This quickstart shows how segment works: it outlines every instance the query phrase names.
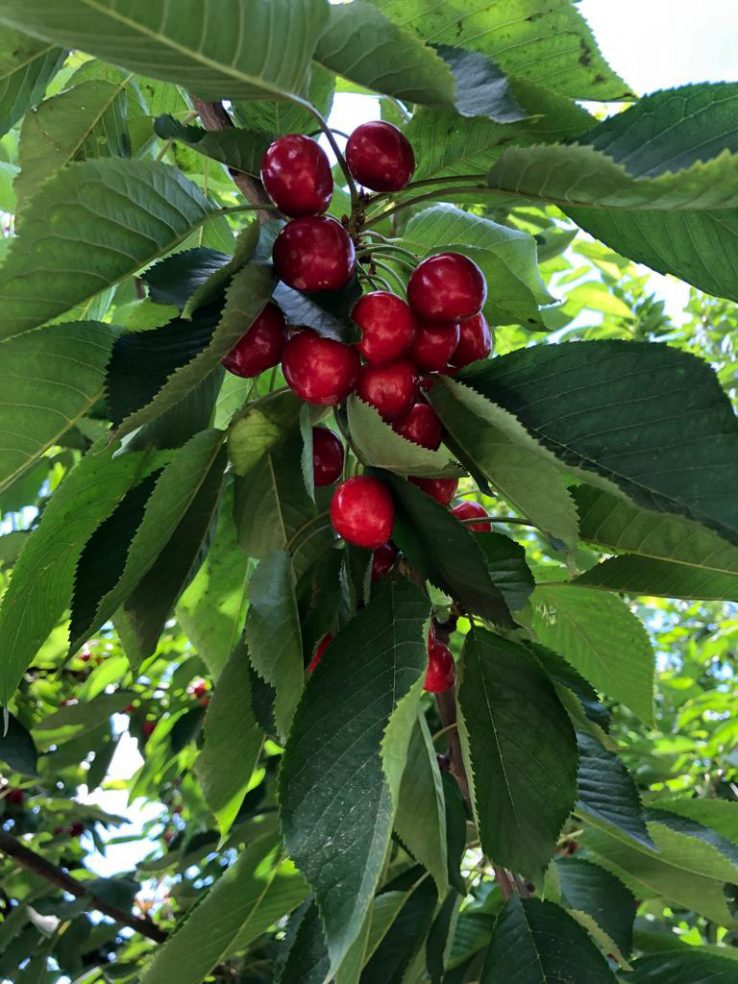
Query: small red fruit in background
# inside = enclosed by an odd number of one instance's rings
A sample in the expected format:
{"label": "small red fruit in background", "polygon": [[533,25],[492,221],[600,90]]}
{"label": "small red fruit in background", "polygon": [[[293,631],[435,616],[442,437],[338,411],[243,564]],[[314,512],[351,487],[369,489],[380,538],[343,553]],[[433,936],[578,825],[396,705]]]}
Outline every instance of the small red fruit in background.
{"label": "small red fruit in background", "polygon": [[144,738],[150,737],[153,732],[155,728],[155,722],[151,721],[144,721],[142,725],[142,731]]}
{"label": "small red fruit in background", "polygon": [[400,360],[381,367],[366,365],[362,366],[358,375],[356,387],[358,395],[366,402],[374,406],[385,420],[394,421],[406,413],[414,403],[418,393],[417,375],[415,365],[408,360]]}
{"label": "small red fruit in background", "polygon": [[334,340],[322,337],[310,329],[305,329],[293,336],[285,347],[282,360],[282,369],[288,385],[304,401],[319,405],[333,405],[342,402],[353,389],[359,370],[359,356],[355,349]]}
{"label": "small red fruit in background", "polygon": [[188,692],[194,697],[198,699],[203,698],[208,692],[207,684],[202,678],[198,679],[188,687]]}
{"label": "small red fruit in background", "polygon": [[21,805],[24,803],[25,795],[23,790],[19,788],[10,788],[5,796],[5,800],[10,804],[15,805]]}
{"label": "small red fruit in background", "polygon": [[433,255],[421,262],[411,275],[408,284],[408,300],[413,313],[423,321],[453,323],[473,316],[480,312],[486,299],[487,289],[483,273],[473,261],[460,253],[449,252]]}
{"label": "small red fruit in background", "polygon": [[68,834],[72,837],[79,837],[83,833],[85,828],[83,823],[76,821],[70,825],[67,829]]}
{"label": "small red fruit in background", "polygon": [[318,644],[312,659],[308,667],[308,672],[313,672],[317,666],[333,638],[333,633],[329,631],[320,641]]}
{"label": "small red fruit in background", "polygon": [[333,190],[333,181],[328,157],[316,141],[302,134],[289,134],[275,140],[267,149],[263,157],[261,167],[261,179],[265,189],[276,206],[286,215],[296,217],[321,214],[328,208]]}
{"label": "small red fruit in background", "polygon": [[434,410],[427,403],[416,402],[404,416],[393,424],[393,429],[407,439],[423,447],[436,451],[440,447],[442,434],[440,421]]}
{"label": "small red fruit in background", "polygon": [[399,552],[393,543],[388,542],[374,551],[372,559],[371,580],[374,581],[386,575],[392,569],[396,562]]}
{"label": "small red fruit in background", "polygon": [[351,314],[352,320],[361,328],[362,336],[357,346],[362,357],[369,363],[376,366],[384,366],[398,359],[407,352],[415,334],[415,322],[410,308],[403,299],[389,292],[377,291],[363,295],[356,303]]}
{"label": "small red fruit in background", "polygon": [[488,324],[483,314],[480,313],[460,323],[460,335],[459,342],[450,360],[454,367],[461,368],[471,363],[488,357],[492,348],[492,338]]}
{"label": "small red fruit in background", "polygon": [[436,693],[444,692],[453,686],[455,677],[455,666],[452,654],[446,645],[436,640],[431,633],[428,639],[428,662],[424,684],[424,689],[429,692]]}
{"label": "small red fruit in background", "polygon": [[240,340],[222,361],[228,371],[240,377],[251,378],[278,364],[287,338],[286,324],[281,309],[271,301],[255,319]]}
{"label": "small red fruit in background", "polygon": [[314,483],[316,487],[321,487],[331,484],[339,478],[342,472],[344,464],[344,448],[336,434],[327,427],[314,427],[312,431],[313,453],[313,469]]}
{"label": "small red fruit in background", "polygon": [[374,191],[384,192],[401,190],[408,183],[415,169],[415,159],[411,144],[398,128],[386,121],[371,121],[356,128],[349,137],[346,147],[346,160],[351,174],[361,185]]}
{"label": "small red fruit in background", "polygon": [[478,503],[471,501],[465,501],[454,507],[451,511],[460,521],[473,520],[480,520],[477,522],[465,522],[465,525],[471,530],[477,532],[491,532],[492,526],[487,511]]}
{"label": "small red fruit in background", "polygon": [[348,542],[354,545],[368,549],[375,550],[387,543],[391,536],[394,519],[394,505],[388,488],[376,478],[369,476],[357,476],[347,480],[336,488],[330,506],[330,518],[335,531]]}
{"label": "small red fruit in background", "polygon": [[459,341],[460,333],[459,325],[455,323],[450,325],[416,321],[416,333],[410,351],[410,357],[417,366],[427,371],[436,372],[444,369],[456,350]]}
{"label": "small red fruit in background", "polygon": [[352,241],[343,227],[337,220],[326,216],[307,216],[292,220],[281,231],[275,241],[273,249],[273,262],[279,278],[291,287],[299,291],[337,291],[346,285],[353,275],[355,267],[355,249]]}
{"label": "small red fruit in background", "polygon": [[408,480],[421,489],[437,501],[443,505],[449,505],[456,493],[458,483],[457,479],[434,478],[412,477]]}

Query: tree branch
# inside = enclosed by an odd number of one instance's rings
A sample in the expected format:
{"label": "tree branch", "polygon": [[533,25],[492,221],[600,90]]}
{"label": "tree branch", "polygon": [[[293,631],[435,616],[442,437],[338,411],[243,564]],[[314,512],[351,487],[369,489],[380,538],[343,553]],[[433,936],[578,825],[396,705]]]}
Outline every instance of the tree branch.
{"label": "tree branch", "polygon": [[7,832],[0,830],[0,851],[21,866],[48,881],[64,891],[80,899],[89,899],[90,907],[102,913],[115,921],[132,929],[155,942],[161,943],[166,940],[167,934],[156,926],[150,919],[137,917],[110,904],[86,888],[84,884],[74,879],[63,870],[28,848]]}

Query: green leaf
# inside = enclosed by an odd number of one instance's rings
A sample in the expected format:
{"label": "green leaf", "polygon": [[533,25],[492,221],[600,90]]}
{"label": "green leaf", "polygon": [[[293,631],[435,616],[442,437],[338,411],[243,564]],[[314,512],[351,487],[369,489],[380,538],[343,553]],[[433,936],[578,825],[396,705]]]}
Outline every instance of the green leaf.
{"label": "green leaf", "polygon": [[141,976],[141,984],[201,984],[212,968],[230,952],[245,947],[278,919],[293,909],[307,893],[304,883],[290,861],[280,859],[281,847],[273,836],[266,835],[252,842],[235,863],[219,879],[200,904],[195,906],[174,934],[157,950],[151,963]]}
{"label": "green leaf", "polygon": [[251,776],[257,762],[262,742],[262,734],[252,715],[248,656],[244,646],[238,646],[225,666],[216,684],[205,722],[203,748],[195,767],[206,802],[217,821],[222,837],[228,832],[239,810]]}
{"label": "green leaf", "polygon": [[533,576],[526,562],[526,553],[524,548],[509,537],[494,533],[479,533],[475,537],[485,556],[491,579],[501,592],[509,608],[513,611],[521,610],[535,587]]}
{"label": "green leaf", "polygon": [[496,922],[481,977],[482,984],[494,984],[507,980],[515,980],[523,984],[554,984],[565,981],[569,984],[614,984],[615,978],[603,956],[591,941],[583,928],[560,907],[553,903],[534,899],[523,900],[515,896],[506,903]]}
{"label": "green leaf", "polygon": [[738,883],[738,847],[715,831],[708,827],[695,821],[660,810],[651,809],[647,813],[648,828],[657,849],[674,858],[680,857],[683,866],[692,870],[697,874],[705,875]]}
{"label": "green leaf", "polygon": [[160,138],[179,141],[187,144],[198,152],[231,168],[258,177],[263,156],[270,143],[270,137],[263,132],[234,128],[218,131],[206,131],[200,127],[182,124],[170,115],[159,117],[155,122],[155,131]]}
{"label": "green leaf", "polygon": [[382,419],[377,410],[352,393],[347,402],[348,421],[352,442],[361,458],[369,465],[390,470],[399,474],[432,477],[458,477],[464,472],[451,458],[446,449],[430,450],[404,438]]}
{"label": "green leaf", "polygon": [[147,286],[150,299],[159,305],[172,305],[183,310],[192,295],[214,275],[228,265],[231,260],[228,254],[206,247],[200,246],[172,254],[152,266],[142,274],[141,278]]}
{"label": "green leaf", "polygon": [[719,799],[696,799],[677,796],[665,799],[661,798],[651,801],[653,806],[663,811],[667,811],[700,823],[713,829],[738,846],[738,806],[735,802]]}
{"label": "green leaf", "polygon": [[[556,860],[556,870],[561,896],[560,903],[576,917],[581,913],[592,919],[600,930],[607,934],[609,942],[618,949],[620,955],[626,959],[633,947],[633,927],[637,906],[634,896],[623,884],[608,871],[586,860],[572,858]],[[587,922],[581,923],[587,928]]]}
{"label": "green leaf", "polygon": [[294,913],[286,932],[287,939],[294,929],[294,934],[287,957],[276,978],[276,984],[323,984],[330,968],[330,960],[324,941],[318,908],[315,902],[311,902],[304,911],[298,910]]}
{"label": "green leaf", "polygon": [[681,517],[655,513],[639,508],[604,491],[581,485],[572,492],[580,515],[580,527],[582,539],[625,554],[599,564],[577,578],[575,583],[617,591],[677,598],[723,599],[731,600],[738,596],[738,548],[697,523]]}
{"label": "green leaf", "polygon": [[522,647],[476,627],[466,638],[459,702],[462,718],[460,733],[468,772],[473,784],[475,809],[482,848],[498,864],[517,870],[536,881],[542,877],[563,825],[574,806],[576,795],[577,753],[574,731],[552,683],[534,658]]}
{"label": "green leaf", "polygon": [[0,135],[7,133],[27,110],[42,99],[47,86],[61,66],[66,56],[64,50],[12,30],[4,29],[0,34]]}
{"label": "green leaf", "polygon": [[735,965],[729,958],[702,952],[696,947],[684,946],[679,953],[669,952],[652,954],[640,957],[633,965],[633,975],[628,975],[628,981],[632,984],[675,984],[726,984],[731,984],[735,979]]}
{"label": "green leaf", "polygon": [[29,776],[37,776],[38,752],[31,735],[22,723],[13,715],[8,713],[0,723],[0,760],[8,766],[10,770]]}
{"label": "green leaf", "polygon": [[489,219],[474,215],[448,204],[438,204],[424,210],[410,220],[402,239],[403,246],[423,256],[448,249],[458,249],[478,264],[485,275],[489,288],[487,303],[484,310],[490,323],[499,325],[520,324],[533,329],[545,328],[537,305],[551,303],[554,299],[547,291],[537,266],[535,241],[529,233],[498,224]]}
{"label": "green leaf", "polygon": [[407,745],[427,659],[423,631],[430,605],[419,589],[410,583],[385,581],[367,606],[358,613],[335,638],[312,675],[296,714],[280,772],[281,819],[287,848],[315,892],[326,933],[332,969],[337,967],[360,931],[382,871],[392,831],[393,797],[383,765],[383,739],[397,713],[408,724],[403,735],[393,728],[394,752],[398,756]]}
{"label": "green leaf", "polygon": [[271,0],[268,5],[238,2],[224,8],[203,6],[199,0],[181,0],[173,17],[165,0],[155,0],[132,8],[128,0],[111,0],[93,7],[85,0],[14,0],[3,5],[0,22],[71,48],[77,48],[141,74],[187,86],[204,99],[276,97],[302,94],[314,46],[324,27],[328,11],[322,0],[303,0],[298,6],[291,0]]}
{"label": "green leaf", "polygon": [[50,178],[25,208],[20,229],[0,273],[0,298],[5,314],[0,335],[2,340],[30,331],[109,288],[179,244],[215,211],[197,187],[176,169],[152,161],[126,161],[110,158],[73,163]]}
{"label": "green leaf", "polygon": [[559,653],[581,673],[591,684],[614,700],[621,701],[648,723],[653,719],[654,655],[647,633],[641,622],[619,597],[591,589],[576,589],[564,583],[551,583],[545,586],[538,586],[532,598],[534,631],[542,644]]}
{"label": "green leaf", "polygon": [[525,118],[526,113],[516,100],[509,80],[496,64],[482,54],[470,51],[465,48],[444,44],[435,44],[434,48],[452,72],[456,83],[455,109],[462,117],[484,117],[503,124],[515,123]]}
{"label": "green leaf", "polygon": [[[426,939],[432,923],[439,895],[432,880],[426,878],[412,891],[366,965],[360,977],[361,984],[401,984]],[[407,873],[407,879],[418,873],[415,870]]]}
{"label": "green leaf", "polygon": [[110,326],[95,321],[57,325],[52,333],[35,333],[13,339],[3,347],[0,365],[0,490],[6,489],[84,416],[103,396],[105,370],[116,334]]}
{"label": "green leaf", "polygon": [[114,694],[104,694],[87,703],[78,703],[60,707],[60,709],[44,718],[34,726],[34,730],[37,743],[45,749],[52,745],[57,745],[86,733],[94,731],[107,722],[112,714],[120,712],[131,701],[133,694],[129,691],[119,691]]}
{"label": "green leaf", "polygon": [[576,507],[567,489],[564,476],[552,454],[542,447],[511,414],[466,386],[454,380],[443,378],[430,391],[429,397],[457,451],[469,468],[482,474],[505,499],[545,533],[571,548],[576,544],[578,525]]}
{"label": "green leaf", "polygon": [[330,116],[335,90],[335,75],[314,61],[310,71],[310,79],[306,104],[271,99],[263,100],[237,101],[232,104],[233,114],[237,123],[244,128],[265,133],[272,139],[277,136],[293,133],[314,133],[316,126],[315,116],[306,107],[307,103],[319,111],[325,120]]}
{"label": "green leaf", "polygon": [[390,472],[380,472],[381,479],[389,485],[392,491],[396,509],[393,538],[412,565],[423,577],[468,609],[507,627],[514,625],[501,591],[491,580],[484,554],[472,533],[443,506],[417,487]]}
{"label": "green leaf", "polygon": [[268,395],[249,404],[238,420],[234,422],[229,431],[228,447],[230,460],[236,475],[246,476],[264,457],[267,452],[277,447],[294,428],[298,425],[302,403],[290,389],[268,394]]}
{"label": "green leaf", "polygon": [[362,293],[361,286],[356,275],[341,290],[328,292],[297,292],[282,282],[278,283],[274,293],[274,300],[282,310],[288,323],[314,328],[318,334],[348,344],[352,344],[358,341],[360,336],[359,328],[350,320],[350,313]]}

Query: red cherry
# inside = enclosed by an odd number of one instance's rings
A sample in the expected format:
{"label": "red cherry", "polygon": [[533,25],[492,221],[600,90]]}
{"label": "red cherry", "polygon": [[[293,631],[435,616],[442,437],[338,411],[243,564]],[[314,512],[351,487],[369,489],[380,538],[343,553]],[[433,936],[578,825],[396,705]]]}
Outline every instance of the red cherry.
{"label": "red cherry", "polygon": [[387,543],[391,536],[394,519],[394,507],[391,495],[387,487],[377,479],[370,476],[358,476],[349,479],[340,484],[334,493],[330,506],[330,516],[333,527],[340,536],[353,545],[375,550]]}
{"label": "red cherry", "polygon": [[308,672],[313,672],[321,659],[333,638],[333,633],[329,631],[321,640],[318,644],[308,668]]}
{"label": "red cherry", "polygon": [[333,218],[325,216],[308,216],[292,220],[284,227],[276,238],[273,249],[273,262],[279,278],[291,287],[300,291],[339,291],[351,279],[355,268],[355,251],[353,243],[341,224]]}
{"label": "red cherry", "polygon": [[429,692],[436,693],[444,692],[453,686],[455,677],[455,666],[452,654],[446,645],[429,636],[428,641],[428,662],[424,684],[424,689]]}
{"label": "red cherry", "polygon": [[313,449],[313,467],[314,483],[316,487],[326,486],[336,481],[342,472],[344,463],[344,448],[337,436],[333,431],[325,427],[314,427],[312,431]]}
{"label": "red cherry", "polygon": [[448,325],[436,323],[416,322],[416,332],[410,351],[410,358],[421,368],[427,371],[440,371],[445,367],[456,350],[460,335],[459,324]]}
{"label": "red cherry", "polygon": [[417,378],[414,364],[407,360],[401,360],[382,367],[367,365],[361,366],[356,385],[357,392],[362,399],[376,408],[383,418],[388,421],[396,420],[408,411],[416,399],[418,392]]}
{"label": "red cherry", "polygon": [[464,524],[471,530],[477,532],[489,532],[493,529],[487,511],[479,503],[471,501],[464,501],[456,506],[450,511],[461,521],[475,519],[480,519],[480,522],[470,522]]}
{"label": "red cherry", "polygon": [[444,506],[449,504],[455,496],[458,485],[458,479],[410,477],[409,481],[414,484]]}
{"label": "red cherry", "polygon": [[423,447],[433,450],[437,450],[441,442],[441,426],[439,418],[433,409],[426,403],[418,402],[413,405],[407,414],[393,424],[393,429],[407,439]]}
{"label": "red cherry", "polygon": [[376,291],[362,296],[354,307],[351,316],[354,322],[361,328],[362,336],[357,346],[364,359],[373,365],[382,366],[398,359],[406,353],[413,339],[415,331],[415,321],[407,303],[399,297],[391,293],[383,291]]}
{"label": "red cherry", "polygon": [[4,797],[9,804],[16,805],[21,805],[24,803],[25,795],[23,790],[19,788],[10,788]]}
{"label": "red cherry", "polygon": [[460,253],[448,252],[434,255],[421,262],[411,275],[408,284],[408,300],[414,315],[425,321],[450,323],[474,316],[481,310],[486,300],[487,288],[483,273],[473,261]]}
{"label": "red cherry", "polygon": [[386,575],[393,567],[397,559],[399,552],[394,543],[388,542],[374,551],[372,559],[371,580],[374,581]]}
{"label": "red cherry", "polygon": [[129,714],[134,713],[135,709],[134,705],[132,704],[128,704],[127,706],[122,709],[121,713],[125,714]]}
{"label": "red cherry", "polygon": [[79,837],[84,831],[84,826],[81,822],[77,821],[71,824],[67,829],[68,834],[72,837]]}
{"label": "red cherry", "polygon": [[349,137],[346,147],[346,160],[351,174],[360,184],[369,189],[383,192],[400,190],[408,183],[415,169],[415,159],[411,144],[398,128],[388,122],[380,121],[372,121],[357,127]]}
{"label": "red cherry", "polygon": [[316,332],[306,329],[294,335],[287,343],[283,352],[282,367],[286,381],[293,391],[305,402],[321,405],[333,405],[342,402],[353,389],[359,370],[359,356],[355,349],[333,340],[319,336]]}
{"label": "red cherry", "polygon": [[488,324],[483,314],[479,313],[461,323],[459,343],[452,356],[449,360],[454,367],[461,368],[475,361],[488,358],[492,348],[492,338]]}
{"label": "red cherry", "polygon": [[199,680],[188,689],[191,695],[198,699],[204,697],[208,693],[207,684],[203,680]]}
{"label": "red cherry", "polygon": [[285,319],[279,307],[271,301],[255,319],[236,345],[222,361],[226,369],[235,375],[246,378],[254,377],[278,364],[287,336]]}
{"label": "red cherry", "polygon": [[155,722],[151,721],[144,721],[142,725],[142,732],[145,738],[148,738],[153,732],[155,728]]}
{"label": "red cherry", "polygon": [[319,145],[309,137],[299,134],[288,134],[272,142],[263,156],[261,167],[261,179],[265,189],[274,203],[285,214],[292,217],[315,215],[325,212],[330,202],[333,188],[333,181],[328,157]]}

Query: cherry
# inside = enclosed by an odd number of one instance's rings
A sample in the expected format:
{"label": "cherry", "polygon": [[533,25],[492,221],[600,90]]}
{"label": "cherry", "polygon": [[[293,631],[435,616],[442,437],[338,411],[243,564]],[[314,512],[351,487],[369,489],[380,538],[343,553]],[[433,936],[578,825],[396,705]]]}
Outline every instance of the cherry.
{"label": "cherry", "polygon": [[333,188],[333,181],[328,157],[316,141],[302,134],[289,134],[275,140],[267,149],[263,157],[261,167],[261,179],[265,189],[276,206],[285,214],[292,217],[315,215],[325,212],[330,202]]}
{"label": "cherry", "polygon": [[438,323],[416,322],[416,332],[410,351],[410,356],[417,366],[427,371],[440,371],[446,366],[456,350],[460,336],[459,324],[446,325]]}
{"label": "cherry", "polygon": [[355,249],[352,241],[341,224],[333,218],[325,216],[307,216],[292,220],[281,231],[275,241],[273,249],[273,261],[278,277],[291,287],[300,291],[338,291],[352,278],[355,267]]}
{"label": "cherry", "polygon": [[24,803],[25,795],[23,789],[19,788],[10,788],[4,797],[7,803],[20,806]]}
{"label": "cherry", "polygon": [[411,275],[408,284],[408,300],[413,313],[419,318],[426,321],[452,323],[476,315],[482,308],[486,299],[487,289],[483,273],[473,261],[460,253],[446,252],[431,256],[421,262]]}
{"label": "cherry", "polygon": [[361,328],[362,336],[357,346],[364,359],[373,365],[382,366],[398,359],[406,353],[413,339],[415,332],[415,322],[411,311],[406,302],[394,294],[384,291],[377,291],[363,295],[354,307],[351,316],[354,322]]}
{"label": "cherry", "polygon": [[287,335],[285,319],[279,307],[270,301],[253,322],[235,346],[222,361],[226,369],[235,375],[245,378],[254,377],[279,363]]}
{"label": "cherry", "polygon": [[376,478],[369,476],[356,476],[345,481],[336,488],[330,506],[330,516],[333,527],[340,536],[353,545],[373,550],[385,545],[390,538],[394,521],[394,507],[391,495],[387,487]]}
{"label": "cherry", "polygon": [[444,692],[453,686],[455,677],[455,666],[453,657],[448,647],[430,635],[428,639],[428,662],[424,684],[424,689],[429,692],[436,693]]}
{"label": "cherry", "polygon": [[333,638],[333,633],[329,631],[320,641],[318,644],[312,659],[308,667],[308,672],[313,672],[317,666]]}
{"label": "cherry", "polygon": [[380,192],[397,191],[403,188],[409,181],[415,169],[415,159],[411,144],[397,127],[385,121],[371,121],[356,128],[349,137],[346,147],[346,160],[352,176],[365,187]]}
{"label": "cherry", "polygon": [[204,680],[199,679],[188,688],[189,693],[196,698],[203,698],[208,692],[207,686]]}
{"label": "cherry", "polygon": [[482,520],[479,522],[464,523],[471,530],[477,532],[491,532],[492,526],[487,511],[479,503],[471,501],[465,501],[455,506],[450,512],[461,521],[475,519]]}
{"label": "cherry", "polygon": [[72,837],[79,837],[83,833],[85,828],[83,823],[76,821],[70,825],[67,829],[68,834]]}
{"label": "cherry", "polygon": [[401,360],[382,367],[367,365],[361,367],[357,381],[356,391],[364,401],[374,406],[385,420],[394,421],[407,412],[415,401],[418,393],[416,370],[414,364],[407,360]]}
{"label": "cherry", "polygon": [[294,335],[286,344],[282,359],[282,369],[288,385],[304,401],[319,405],[333,405],[342,402],[353,389],[359,369],[359,356],[355,349],[334,340],[322,337],[312,330],[306,329]]}
{"label": "cherry", "polygon": [[443,505],[449,505],[456,493],[458,485],[458,479],[410,477],[409,481],[421,489],[437,501]]}
{"label": "cherry", "polygon": [[461,368],[475,361],[488,358],[492,348],[492,338],[488,324],[483,314],[480,313],[460,323],[460,336],[458,345],[449,361],[457,368]]}
{"label": "cherry", "polygon": [[155,728],[155,722],[151,721],[144,721],[142,725],[142,732],[145,739],[151,736]]}
{"label": "cherry", "polygon": [[313,451],[313,469],[314,483],[316,487],[322,487],[333,483],[342,473],[344,462],[344,448],[337,436],[333,431],[325,427],[314,427],[312,431]]}
{"label": "cherry", "polygon": [[392,568],[395,564],[399,553],[394,543],[388,542],[374,551],[372,559],[371,580],[374,581],[386,575]]}
{"label": "cherry", "polygon": [[441,426],[440,421],[436,413],[427,403],[417,401],[405,415],[393,424],[393,429],[407,439],[423,447],[433,450],[437,450],[441,442]]}

